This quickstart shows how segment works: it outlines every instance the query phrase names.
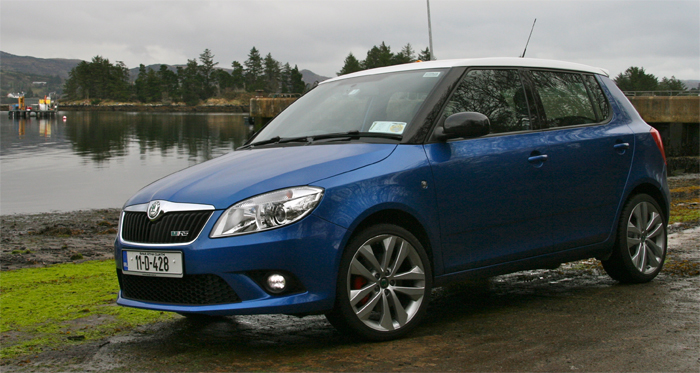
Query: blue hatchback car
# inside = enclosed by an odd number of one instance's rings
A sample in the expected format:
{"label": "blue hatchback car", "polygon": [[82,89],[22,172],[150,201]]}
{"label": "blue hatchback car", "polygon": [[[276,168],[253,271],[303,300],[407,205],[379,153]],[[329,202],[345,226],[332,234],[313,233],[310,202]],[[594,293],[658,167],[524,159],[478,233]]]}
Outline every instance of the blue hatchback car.
{"label": "blue hatchback car", "polygon": [[659,133],[644,122],[604,69],[566,62],[517,58],[494,58],[422,62],[364,71],[324,81],[276,117],[236,151],[176,173],[148,185],[125,203],[115,247],[120,305],[197,316],[273,313],[303,315],[323,313],[338,330],[369,340],[386,340],[399,337],[414,329],[425,315],[432,288],[456,281],[537,268],[554,268],[563,262],[598,257],[609,275],[622,283],[650,282],[661,270],[666,252],[669,199],[664,151]]}

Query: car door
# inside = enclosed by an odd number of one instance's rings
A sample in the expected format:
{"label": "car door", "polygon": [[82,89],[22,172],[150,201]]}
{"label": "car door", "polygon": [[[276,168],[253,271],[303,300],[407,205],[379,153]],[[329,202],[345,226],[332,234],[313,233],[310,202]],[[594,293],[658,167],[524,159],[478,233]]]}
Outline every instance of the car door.
{"label": "car door", "polygon": [[542,177],[543,154],[547,140],[543,133],[535,131],[531,103],[518,69],[474,69],[467,72],[448,102],[442,119],[459,112],[478,112],[490,118],[492,135],[471,139],[457,139],[426,144],[425,149],[432,169],[436,191],[441,230],[443,265],[447,273],[479,267],[529,256],[550,243],[549,226],[543,223],[543,206],[549,203],[547,195],[548,185]]}
{"label": "car door", "polygon": [[541,213],[548,216],[551,228],[552,246],[548,251],[558,251],[602,242],[610,235],[631,164],[634,144],[634,138],[630,128],[618,118],[611,118],[609,104],[594,75],[556,71],[530,71],[528,78],[532,83],[542,122],[548,129],[545,133],[547,164],[544,169],[550,201],[547,205],[542,206]]}

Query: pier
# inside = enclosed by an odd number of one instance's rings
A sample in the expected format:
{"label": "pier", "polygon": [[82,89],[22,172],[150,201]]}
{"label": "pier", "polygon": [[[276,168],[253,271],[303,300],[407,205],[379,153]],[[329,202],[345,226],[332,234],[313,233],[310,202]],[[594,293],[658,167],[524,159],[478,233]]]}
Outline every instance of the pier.
{"label": "pier", "polygon": [[14,97],[18,100],[18,104],[12,104],[8,106],[8,116],[15,118],[27,118],[33,116],[38,118],[55,116],[58,111],[58,106],[52,95],[48,96],[43,99],[37,98],[26,98],[21,94]]}

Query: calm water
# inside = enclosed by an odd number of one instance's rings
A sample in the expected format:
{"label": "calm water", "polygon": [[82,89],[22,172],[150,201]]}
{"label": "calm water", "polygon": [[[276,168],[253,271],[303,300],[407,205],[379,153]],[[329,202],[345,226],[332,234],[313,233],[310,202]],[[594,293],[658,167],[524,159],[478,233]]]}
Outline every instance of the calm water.
{"label": "calm water", "polygon": [[[136,191],[153,181],[179,170],[230,152],[244,142],[251,129],[243,122],[243,115],[235,114],[128,113],[116,112],[62,112],[55,118],[42,118],[12,119],[4,111],[0,115],[0,214],[64,211],[96,208],[119,207]],[[61,120],[65,114],[67,121]]]}

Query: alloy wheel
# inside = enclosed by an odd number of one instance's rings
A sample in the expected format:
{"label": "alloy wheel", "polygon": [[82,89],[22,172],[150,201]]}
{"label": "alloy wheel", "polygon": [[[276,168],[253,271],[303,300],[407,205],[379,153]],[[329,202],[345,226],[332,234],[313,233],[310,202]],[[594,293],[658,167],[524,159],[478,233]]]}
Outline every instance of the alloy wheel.
{"label": "alloy wheel", "polygon": [[655,206],[648,202],[644,201],[636,205],[632,211],[628,220],[627,227],[627,248],[633,265],[640,273],[647,274],[652,273],[658,269],[662,264],[666,248],[665,232],[663,219]]}
{"label": "alloy wheel", "polygon": [[406,240],[395,235],[384,234],[373,237],[360,246],[351,261],[349,270],[347,274],[347,294],[351,308],[359,320],[367,326],[378,331],[391,331],[400,329],[410,321],[419,311],[421,305],[426,299],[426,275],[425,266],[416,249]]}

